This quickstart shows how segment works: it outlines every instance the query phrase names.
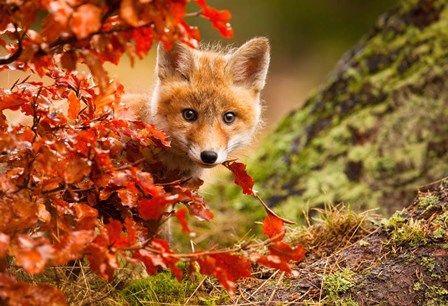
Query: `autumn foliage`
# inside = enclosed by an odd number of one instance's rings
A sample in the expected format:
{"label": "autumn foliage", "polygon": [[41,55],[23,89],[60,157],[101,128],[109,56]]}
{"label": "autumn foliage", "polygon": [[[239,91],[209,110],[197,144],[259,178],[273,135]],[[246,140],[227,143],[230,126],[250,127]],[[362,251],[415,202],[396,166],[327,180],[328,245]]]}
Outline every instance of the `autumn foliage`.
{"label": "autumn foliage", "polygon": [[[4,56],[0,58],[0,71],[17,70],[47,78],[45,82],[30,81],[26,78],[19,80],[9,89],[0,89],[0,259],[0,299],[10,304],[20,305],[24,299],[35,304],[65,304],[64,295],[57,289],[47,285],[31,286],[18,280],[8,268],[11,261],[30,274],[43,273],[47,267],[64,265],[73,260],[86,258],[91,269],[104,279],[112,279],[123,258],[131,263],[142,262],[150,275],[162,269],[170,269],[180,282],[184,276],[176,264],[180,261],[198,264],[200,273],[214,276],[233,294],[237,278],[250,276],[253,262],[290,272],[288,261],[302,259],[304,251],[301,247],[292,248],[283,242],[284,230],[283,220],[270,212],[262,225],[268,240],[261,244],[267,247],[267,254],[259,254],[259,249],[250,244],[235,249],[207,250],[184,254],[175,254],[167,241],[161,238],[161,226],[171,217],[177,218],[185,235],[190,232],[186,219],[187,214],[202,220],[211,220],[213,216],[194,186],[174,173],[165,176],[161,162],[144,160],[143,149],[165,149],[171,144],[164,132],[140,120],[119,102],[124,87],[109,78],[103,62],[118,63],[124,53],[132,59],[146,56],[155,40],[164,43],[168,48],[177,40],[196,48],[200,38],[198,30],[188,25],[187,18],[204,17],[227,38],[233,34],[228,22],[231,13],[212,8],[203,0],[195,0],[197,12],[186,13],[187,0],[83,0],[9,0],[0,2],[0,46]],[[245,193],[253,195],[253,182],[245,172],[244,165],[233,161],[226,164],[234,173]],[[30,124],[12,124],[10,117],[27,117]],[[87,65],[92,75],[78,72],[80,65]]]}

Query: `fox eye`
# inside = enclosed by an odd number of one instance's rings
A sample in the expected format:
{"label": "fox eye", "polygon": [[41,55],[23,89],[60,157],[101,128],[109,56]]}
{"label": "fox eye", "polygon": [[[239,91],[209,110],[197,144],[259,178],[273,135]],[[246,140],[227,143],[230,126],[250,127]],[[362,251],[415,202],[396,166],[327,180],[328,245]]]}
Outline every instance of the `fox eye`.
{"label": "fox eye", "polygon": [[236,119],[236,115],[232,112],[228,112],[223,115],[223,121],[228,124],[232,124],[235,120]]}
{"label": "fox eye", "polygon": [[197,112],[191,109],[186,109],[182,111],[182,114],[184,119],[189,122],[193,122],[197,120],[198,115]]}

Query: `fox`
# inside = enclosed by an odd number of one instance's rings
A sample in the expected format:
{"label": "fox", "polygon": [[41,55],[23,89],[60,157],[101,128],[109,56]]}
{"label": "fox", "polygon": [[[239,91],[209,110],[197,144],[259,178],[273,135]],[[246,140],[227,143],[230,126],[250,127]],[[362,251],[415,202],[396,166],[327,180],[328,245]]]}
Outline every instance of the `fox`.
{"label": "fox", "polygon": [[261,124],[261,115],[262,111],[261,92],[265,86],[270,60],[270,44],[268,38],[258,37],[245,42],[241,47],[227,50],[211,46],[195,49],[178,42],[169,51],[160,43],[157,48],[155,81],[151,97],[138,106],[143,121],[151,124],[164,131],[170,137],[171,147],[167,150],[162,151],[155,155],[169,170],[178,170],[182,177],[200,178],[203,170],[217,166],[227,160],[229,155],[237,149],[250,143],[255,133]]}

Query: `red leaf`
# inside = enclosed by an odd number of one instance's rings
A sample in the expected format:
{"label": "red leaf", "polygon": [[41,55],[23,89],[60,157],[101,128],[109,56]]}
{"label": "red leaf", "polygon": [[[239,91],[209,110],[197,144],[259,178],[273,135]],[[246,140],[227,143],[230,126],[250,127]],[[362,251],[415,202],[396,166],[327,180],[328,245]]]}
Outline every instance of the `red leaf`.
{"label": "red leaf", "polygon": [[[88,129],[79,131],[73,136],[67,136],[70,141],[73,148],[79,153],[87,157],[90,151],[94,148],[97,141],[97,135],[95,129],[91,128]],[[76,116],[78,115],[79,111],[79,109],[77,114],[76,112]]]}
{"label": "red leaf", "polygon": [[282,260],[279,256],[273,255],[266,255],[268,256],[263,256],[258,259],[257,263],[262,265],[268,267],[290,273],[292,272],[291,268],[288,263],[287,261]]}
{"label": "red leaf", "polygon": [[282,240],[285,234],[284,222],[279,218],[269,213],[268,213],[266,217],[263,222],[263,231],[267,237],[271,239],[278,240]]}
{"label": "red leaf", "polygon": [[86,251],[88,255],[86,256],[89,262],[91,269],[101,277],[107,280],[111,280],[115,271],[118,267],[118,260],[117,255],[110,247],[110,243],[109,234],[102,230],[100,233],[88,247]]}
{"label": "red leaf", "polygon": [[201,221],[207,221],[212,220],[214,216],[212,212],[208,209],[203,198],[198,195],[194,193],[189,189],[181,186],[176,186],[175,188],[177,192],[183,196],[183,200],[186,204],[190,214],[195,217]]}
{"label": "red leaf", "polygon": [[240,278],[245,277],[251,277],[251,265],[246,257],[225,253],[220,254],[211,254],[200,257],[197,261],[200,267],[200,273],[204,275],[214,275],[229,292],[230,296],[235,296],[236,281]]}
{"label": "red leaf", "polygon": [[214,218],[214,216],[213,212],[209,210],[206,206],[204,202],[193,201],[195,202],[190,202],[187,207],[188,207],[189,213],[194,216],[201,221],[208,221]]}
{"label": "red leaf", "polygon": [[166,266],[163,261],[163,258],[158,254],[149,251],[144,249],[139,249],[141,250],[137,250],[134,254],[134,258],[140,260],[145,266],[146,270],[148,274],[152,275],[158,272],[158,268],[161,267],[166,267]]}
{"label": "red leaf", "polygon": [[74,92],[70,92],[68,96],[68,101],[69,105],[68,112],[68,117],[73,120],[77,118],[80,110],[80,101],[79,99]]}
{"label": "red leaf", "polygon": [[180,201],[182,199],[180,195],[176,194],[170,195],[159,195],[154,197],[150,199],[140,199],[138,206],[138,210],[141,217],[145,220],[159,220],[165,211],[168,206],[175,203]]}
{"label": "red leaf", "polygon": [[186,221],[186,219],[187,209],[184,208],[177,210],[175,215],[176,217],[179,221],[181,225],[183,233],[188,234],[190,233],[190,230]]}
{"label": "red leaf", "polygon": [[280,241],[278,241],[268,246],[268,250],[269,249],[271,254],[274,255],[279,256],[282,260],[287,261],[299,261],[304,259],[305,251],[305,249],[300,245],[296,246],[298,247],[293,248],[289,245],[287,243]]}
{"label": "red leaf", "polygon": [[143,262],[149,274],[155,274],[158,270],[159,267],[164,269],[169,268],[180,282],[183,274],[181,269],[176,266],[176,263],[179,262],[179,259],[168,255],[173,254],[173,251],[171,250],[167,241],[162,239],[153,239],[150,244],[152,248],[158,251],[158,253],[152,252],[145,249],[141,249],[135,252],[134,255],[135,258]]}
{"label": "red leaf", "polygon": [[233,31],[229,23],[228,23],[232,16],[228,10],[218,10],[207,5],[205,0],[194,0],[202,9],[202,16],[208,19],[212,22],[212,26],[216,28],[224,38],[229,38],[233,36]]}
{"label": "red leaf", "polygon": [[266,256],[262,256],[257,259],[257,263],[269,267],[290,273],[292,272],[291,268],[288,263],[290,261],[299,261],[303,260],[305,251],[301,245],[297,246],[296,248],[292,248],[284,242],[278,241],[268,246],[270,254]]}
{"label": "red leaf", "polygon": [[2,111],[5,109],[9,109],[16,110],[23,104],[28,102],[25,95],[20,95],[16,93],[9,93],[1,89],[0,94],[0,111]]}
{"label": "red leaf", "polygon": [[254,182],[253,178],[247,174],[246,169],[246,165],[242,163],[233,161],[227,161],[222,164],[226,167],[233,173],[235,181],[235,183],[243,189],[243,193],[249,195],[253,194],[253,190]]}
{"label": "red leaf", "polygon": [[107,231],[109,239],[109,246],[116,248],[127,248],[133,245],[137,240],[135,228],[133,226],[133,221],[129,217],[125,219],[126,230],[127,234],[125,236],[123,232],[123,227],[122,223],[117,220],[111,220],[106,226]]}
{"label": "red leaf", "polygon": [[144,55],[147,55],[152,46],[153,41],[152,30],[149,28],[144,27],[142,28],[138,28],[133,30],[132,32],[132,36],[135,42],[135,49],[136,53],[139,58],[143,58]]}

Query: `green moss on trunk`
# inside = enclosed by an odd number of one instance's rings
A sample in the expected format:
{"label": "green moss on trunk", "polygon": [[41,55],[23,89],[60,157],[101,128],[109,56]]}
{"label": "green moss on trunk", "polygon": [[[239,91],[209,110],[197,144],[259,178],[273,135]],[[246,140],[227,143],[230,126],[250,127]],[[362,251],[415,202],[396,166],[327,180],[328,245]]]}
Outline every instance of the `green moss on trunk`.
{"label": "green moss on trunk", "polygon": [[[325,82],[307,101],[305,106],[291,113],[282,121],[274,132],[266,138],[258,152],[248,163],[248,171],[254,177],[257,189],[268,204],[289,218],[301,219],[304,207],[322,207],[324,203],[348,202],[358,207],[382,207],[390,211],[402,206],[414,197],[418,187],[445,176],[448,171],[448,79],[448,4],[442,0],[414,0],[402,2],[399,8],[383,16],[370,34],[344,56]],[[222,206],[232,204],[237,208],[256,207],[254,200],[241,194],[237,187],[229,188],[228,181],[212,187],[211,201],[216,202],[217,192],[224,190]]]}

